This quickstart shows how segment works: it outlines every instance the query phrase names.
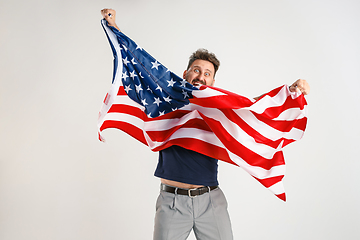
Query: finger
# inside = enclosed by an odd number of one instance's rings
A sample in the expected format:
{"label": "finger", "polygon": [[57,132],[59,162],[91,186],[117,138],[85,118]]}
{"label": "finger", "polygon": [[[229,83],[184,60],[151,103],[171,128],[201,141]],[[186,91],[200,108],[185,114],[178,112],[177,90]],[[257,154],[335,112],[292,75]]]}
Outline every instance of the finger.
{"label": "finger", "polygon": [[289,87],[290,92],[295,92],[296,90],[296,86],[292,85]]}
{"label": "finger", "polygon": [[107,9],[102,9],[101,12],[101,14],[105,19],[106,15]]}
{"label": "finger", "polygon": [[102,16],[105,17],[109,17],[114,15],[113,11],[114,12],[112,9],[105,9],[107,8],[101,10],[101,12]]}
{"label": "finger", "polygon": [[295,92],[302,93],[302,90],[298,85],[294,84],[292,86],[291,85],[289,89],[290,91],[291,92]]}
{"label": "finger", "polygon": [[298,86],[298,87],[303,94],[306,95],[309,93],[309,87],[308,83],[304,80],[300,80]]}
{"label": "finger", "polygon": [[109,18],[115,18],[115,16],[116,12],[112,9],[107,9],[106,13],[106,17]]}
{"label": "finger", "polygon": [[107,20],[109,20],[113,18],[113,15],[111,13],[105,12],[107,13],[104,13],[103,17]]}
{"label": "finger", "polygon": [[309,93],[308,89],[304,88],[302,91],[302,92],[304,95],[308,95]]}

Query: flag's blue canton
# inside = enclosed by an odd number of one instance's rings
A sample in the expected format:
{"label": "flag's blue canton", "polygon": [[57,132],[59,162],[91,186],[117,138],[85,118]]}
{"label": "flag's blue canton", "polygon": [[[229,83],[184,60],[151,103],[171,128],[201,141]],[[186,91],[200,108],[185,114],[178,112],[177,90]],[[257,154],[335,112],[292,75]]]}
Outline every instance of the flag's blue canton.
{"label": "flag's blue canton", "polygon": [[178,109],[189,103],[189,98],[192,98],[192,91],[198,89],[170,71],[124,34],[113,28],[114,32],[117,36],[121,49],[122,59],[116,59],[123,62],[122,83],[128,96],[133,100],[145,107],[145,113],[152,118],[160,116]]}

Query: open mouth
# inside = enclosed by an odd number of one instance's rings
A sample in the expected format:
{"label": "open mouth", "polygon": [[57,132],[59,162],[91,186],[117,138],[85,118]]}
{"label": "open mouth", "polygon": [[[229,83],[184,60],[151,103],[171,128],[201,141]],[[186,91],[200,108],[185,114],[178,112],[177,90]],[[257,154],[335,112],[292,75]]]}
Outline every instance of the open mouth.
{"label": "open mouth", "polygon": [[193,80],[191,84],[197,87],[199,87],[203,85],[204,85],[206,84],[202,81],[199,81],[195,80],[194,82]]}

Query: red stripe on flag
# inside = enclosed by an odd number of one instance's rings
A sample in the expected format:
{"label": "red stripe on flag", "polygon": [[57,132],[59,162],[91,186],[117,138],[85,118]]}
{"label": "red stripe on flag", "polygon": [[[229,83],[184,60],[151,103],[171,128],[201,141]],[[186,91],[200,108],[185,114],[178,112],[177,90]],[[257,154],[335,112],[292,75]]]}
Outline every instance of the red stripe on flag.
{"label": "red stripe on flag", "polygon": [[117,94],[118,96],[125,95],[127,96],[127,93],[125,91],[123,86],[120,86]]}
{"label": "red stripe on flag", "polygon": [[[285,110],[293,108],[298,108],[301,110],[303,110],[306,103],[306,101],[303,95],[301,95],[295,99],[291,99],[293,98],[290,96],[288,96],[285,102],[280,106],[276,106],[267,108],[262,114],[262,116],[269,118],[267,119],[272,119],[276,118]],[[304,106],[303,104],[304,102],[305,104]]]}
{"label": "red stripe on flag", "polygon": [[131,124],[124,122],[120,121],[108,120],[106,122],[105,120],[100,129],[100,131],[103,131],[104,129],[113,128],[121,130],[125,132],[134,138],[138,140],[144,144],[147,145],[147,143],[142,130],[136,127]]}
{"label": "red stripe on flag", "polygon": [[247,148],[241,144],[229,134],[224,128],[221,123],[213,119],[207,117],[201,114],[205,121],[210,125],[212,130],[215,134],[226,147],[229,151],[239,156],[251,166],[257,166],[262,168],[268,170],[275,166],[282,165],[284,164],[284,160],[283,155],[281,151],[275,153],[272,159],[267,159],[256,153]]}
{"label": "red stripe on flag", "polygon": [[256,179],[263,185],[267,188],[268,188],[275,184],[279,182],[283,179],[284,175],[279,175],[281,176],[277,176],[264,179],[261,179],[254,177]]}
{"label": "red stripe on flag", "polygon": [[285,193],[281,193],[283,194],[276,194],[277,197],[285,202],[286,201],[286,197]]}
{"label": "red stripe on flag", "polygon": [[137,117],[141,119],[147,118],[145,113],[140,109],[139,108],[128,105],[122,104],[116,104],[112,105],[108,112],[109,113],[123,113],[131,115]]}
{"label": "red stripe on flag", "polygon": [[[190,102],[194,104],[200,105],[204,107],[213,108],[226,108],[237,109],[251,106],[253,103],[252,101],[245,97],[232,93],[228,91],[213,87],[208,87],[210,88],[226,94],[227,95],[219,95],[215,96],[198,98],[194,96],[194,98],[190,99]],[[203,89],[205,88],[200,88]]]}
{"label": "red stripe on flag", "polygon": [[233,123],[237,125],[250,136],[254,137],[255,142],[268,145],[275,149],[277,148],[283,139],[283,138],[274,141],[265,137],[258,132],[250,126],[240,117],[230,109],[231,110],[227,109],[226,110],[222,110],[222,111],[228,119],[230,119]]}
{"label": "red stripe on flag", "polygon": [[279,131],[283,132],[287,132],[291,131],[294,127],[303,131],[305,131],[307,122],[307,118],[305,117],[303,117],[303,118],[290,121],[288,120],[275,120],[269,119],[260,114],[254,113],[253,111],[254,116],[260,121],[264,123],[265,123],[273,128],[277,129]]}
{"label": "red stripe on flag", "polygon": [[183,138],[179,139],[173,139],[168,141],[164,144],[159,147],[153,149],[153,151],[159,151],[174,145],[180,146],[187,149],[195,151],[202,154],[207,155],[212,157],[232,164],[238,166],[238,165],[231,160],[226,150],[225,149],[220,147],[198,139],[192,138]]}

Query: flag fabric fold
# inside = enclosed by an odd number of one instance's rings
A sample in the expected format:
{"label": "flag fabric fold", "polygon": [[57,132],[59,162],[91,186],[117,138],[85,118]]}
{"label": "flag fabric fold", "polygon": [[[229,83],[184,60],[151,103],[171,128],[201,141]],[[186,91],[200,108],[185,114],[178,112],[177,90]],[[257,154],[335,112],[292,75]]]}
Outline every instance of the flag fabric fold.
{"label": "flag fabric fold", "polygon": [[153,151],[159,151],[173,145],[177,145],[235,165],[242,168],[278,197],[286,201],[282,180],[285,174],[285,163],[282,149],[287,145],[302,138],[306,127],[307,117],[307,104],[303,94],[290,92],[287,85],[279,87],[263,95],[260,99],[256,101],[222,89],[208,86],[195,87],[190,84],[170,71],[124,34],[102,20],[102,25],[107,36],[114,56],[114,70],[112,86],[106,96],[99,114],[98,125],[99,140],[104,140],[101,134],[104,129],[113,128],[122,130],[149,147]]}

